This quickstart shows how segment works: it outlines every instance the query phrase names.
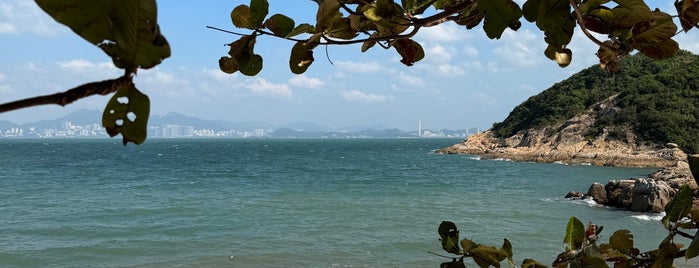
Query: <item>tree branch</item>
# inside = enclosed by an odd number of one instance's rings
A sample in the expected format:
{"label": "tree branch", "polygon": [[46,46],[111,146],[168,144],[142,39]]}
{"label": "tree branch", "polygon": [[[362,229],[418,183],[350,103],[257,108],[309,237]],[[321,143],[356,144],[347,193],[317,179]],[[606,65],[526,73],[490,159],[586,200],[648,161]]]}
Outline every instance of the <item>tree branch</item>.
{"label": "tree branch", "polygon": [[592,35],[587,29],[585,25],[583,17],[577,5],[574,0],[569,0],[570,3],[576,15],[577,21],[581,29],[586,36],[591,40],[598,45],[602,47],[605,47],[612,50],[616,50],[614,48],[600,41],[593,36]]}
{"label": "tree branch", "polygon": [[62,106],[69,104],[79,99],[98,94],[105,95],[115,92],[122,87],[134,84],[130,75],[126,75],[119,78],[84,84],[64,92],[50,95],[39,96],[2,104],[0,104],[0,113],[25,108],[42,105],[55,104]]}

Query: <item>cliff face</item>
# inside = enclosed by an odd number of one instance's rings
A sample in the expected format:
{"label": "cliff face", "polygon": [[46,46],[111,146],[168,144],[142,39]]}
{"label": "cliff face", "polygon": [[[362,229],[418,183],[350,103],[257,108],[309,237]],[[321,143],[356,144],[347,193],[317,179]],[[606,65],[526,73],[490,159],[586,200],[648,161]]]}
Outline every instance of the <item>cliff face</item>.
{"label": "cliff face", "polygon": [[437,151],[448,154],[474,154],[479,155],[483,158],[503,158],[515,161],[546,162],[561,162],[571,164],[587,164],[607,166],[632,167],[666,167],[676,165],[678,161],[686,161],[687,155],[681,150],[672,146],[653,144],[637,145],[636,137],[630,129],[618,125],[612,138],[608,129],[602,129],[601,133],[592,139],[584,136],[589,132],[599,114],[615,113],[619,110],[615,106],[616,94],[592,106],[583,112],[573,117],[559,125],[521,131],[509,138],[496,138],[490,130],[472,136],[460,143]]}

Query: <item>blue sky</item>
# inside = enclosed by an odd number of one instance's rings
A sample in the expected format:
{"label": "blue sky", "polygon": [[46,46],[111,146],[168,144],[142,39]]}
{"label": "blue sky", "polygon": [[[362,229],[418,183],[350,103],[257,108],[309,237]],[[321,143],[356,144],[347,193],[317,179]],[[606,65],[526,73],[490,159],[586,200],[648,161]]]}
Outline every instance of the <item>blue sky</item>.
{"label": "blue sky", "polygon": [[[395,50],[385,50],[377,46],[362,54],[359,45],[330,47],[316,50],[314,63],[304,75],[294,75],[288,68],[288,59],[292,43],[267,37],[258,38],[256,52],[264,57],[264,70],[255,77],[222,73],[218,68],[218,58],[227,55],[228,48],[223,45],[238,39],[232,35],[207,29],[208,25],[244,33],[248,31],[234,28],[230,20],[230,11],[239,4],[248,4],[249,0],[167,1],[160,0],[159,5],[159,23],[172,48],[172,56],[154,69],[140,71],[135,81],[138,88],[151,98],[151,114],[176,112],[208,119],[219,119],[233,122],[256,121],[280,124],[299,122],[311,122],[334,128],[362,125],[413,130],[420,119],[427,129],[460,129],[470,127],[488,128],[495,122],[502,121],[516,105],[580,70],[597,63],[596,46],[578,30],[570,46],[574,54],[572,65],[562,69],[543,56],[544,44],[542,32],[522,18],[523,27],[516,32],[507,30],[499,40],[488,40],[480,26],[468,31],[451,23],[424,29],[416,38],[424,47],[427,57],[411,67],[403,66]],[[89,82],[115,78],[122,74],[104,53],[46,15],[31,0],[0,0],[0,102],[59,92]],[[92,96],[64,107],[54,106],[36,107],[0,114],[0,119],[20,123],[57,118],[78,109],[103,109],[110,96]],[[270,14],[283,13],[291,16],[298,23],[313,21],[317,5],[311,0],[270,0]],[[695,31],[675,37],[683,48],[699,54],[699,35]],[[651,8],[658,7],[676,15],[672,0],[648,2]]]}

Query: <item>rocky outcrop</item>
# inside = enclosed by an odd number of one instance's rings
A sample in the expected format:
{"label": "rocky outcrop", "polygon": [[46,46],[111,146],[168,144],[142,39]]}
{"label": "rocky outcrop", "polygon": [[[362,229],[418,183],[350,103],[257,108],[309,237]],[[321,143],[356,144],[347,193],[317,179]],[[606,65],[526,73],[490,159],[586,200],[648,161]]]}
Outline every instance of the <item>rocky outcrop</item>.
{"label": "rocky outcrop", "polygon": [[616,96],[612,96],[606,100],[594,105],[586,111],[557,126],[551,126],[540,129],[531,129],[519,133],[509,138],[496,138],[490,130],[470,136],[467,140],[455,145],[438,150],[439,153],[452,154],[476,154],[485,159],[495,159],[502,158],[517,161],[542,162],[560,162],[570,164],[588,164],[604,166],[635,167],[666,167],[675,165],[679,161],[685,161],[687,156],[684,152],[675,146],[669,146],[653,144],[645,145],[637,144],[636,137],[631,130],[621,126],[614,130],[612,135],[609,130],[603,129],[599,135],[592,139],[584,137],[595,121],[595,113],[614,113],[617,109],[613,106]]}
{"label": "rocky outcrop", "polygon": [[[574,199],[580,199],[589,198],[600,204],[612,207],[621,208],[637,212],[663,212],[665,206],[672,198],[680,187],[684,185],[689,185],[692,190],[696,193],[699,189],[696,182],[692,176],[687,162],[679,161],[673,166],[664,168],[654,173],[650,174],[648,178],[639,178],[619,180],[611,180],[605,186],[600,183],[595,183],[590,186],[586,194],[579,196],[568,194],[565,198]],[[699,208],[699,202],[695,202],[695,208]]]}

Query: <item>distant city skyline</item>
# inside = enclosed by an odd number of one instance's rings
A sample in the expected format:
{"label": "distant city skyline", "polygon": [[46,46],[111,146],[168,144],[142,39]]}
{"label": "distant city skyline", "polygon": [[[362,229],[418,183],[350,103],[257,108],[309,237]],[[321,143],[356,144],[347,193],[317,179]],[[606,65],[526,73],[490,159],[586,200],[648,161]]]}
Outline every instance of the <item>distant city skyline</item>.
{"label": "distant city skyline", "polygon": [[[480,25],[469,31],[451,22],[422,29],[414,38],[424,46],[425,58],[410,67],[403,65],[393,49],[386,50],[377,46],[362,54],[361,45],[333,46],[316,51],[315,61],[304,75],[293,75],[287,63],[293,43],[264,36],[258,38],[255,49],[264,59],[264,70],[255,77],[222,73],[218,67],[218,58],[227,55],[228,49],[225,45],[237,40],[236,36],[208,29],[207,25],[243,33],[250,31],[235,28],[230,21],[230,11],[239,4],[250,4],[249,0],[211,0],[194,4],[182,1],[158,1],[158,22],[172,49],[172,56],[153,69],[139,71],[135,81],[138,88],[150,97],[152,116],[175,112],[213,120],[266,122],[279,125],[297,122],[312,122],[333,128],[376,125],[414,131],[417,120],[421,120],[424,128],[435,129],[490,128],[493,123],[503,121],[514,107],[531,97],[585,68],[599,64],[595,54],[598,48],[577,28],[569,48],[574,52],[571,65],[563,69],[543,55],[546,45],[543,34],[536,26],[521,18],[522,26],[517,32],[507,29],[499,40],[489,40]],[[0,102],[61,92],[85,83],[115,78],[123,74],[100,49],[83,40],[40,10],[34,1],[18,0],[0,0],[0,49],[5,52],[0,63]],[[0,114],[0,119],[22,124],[63,116],[80,109],[102,110],[111,96],[93,96],[62,107],[56,105],[30,108]],[[293,1],[270,1],[270,14],[281,13],[291,16],[297,24],[314,22],[317,5],[313,0]],[[675,38],[683,49],[699,53],[699,36],[696,29],[686,34],[682,32]],[[651,9],[658,7],[669,12],[675,11],[672,1],[647,1]]]}

